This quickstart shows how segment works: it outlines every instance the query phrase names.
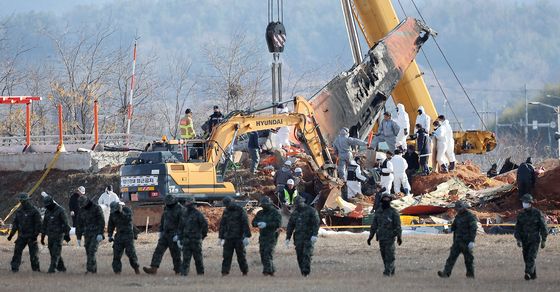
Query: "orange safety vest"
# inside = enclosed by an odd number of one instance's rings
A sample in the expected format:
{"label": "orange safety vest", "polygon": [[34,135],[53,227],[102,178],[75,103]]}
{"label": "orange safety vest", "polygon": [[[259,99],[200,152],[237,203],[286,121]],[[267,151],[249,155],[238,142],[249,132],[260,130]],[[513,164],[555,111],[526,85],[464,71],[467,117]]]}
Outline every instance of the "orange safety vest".
{"label": "orange safety vest", "polygon": [[180,121],[179,130],[180,128],[180,138],[185,139],[191,139],[195,138],[196,134],[193,126],[192,119],[190,116],[184,116]]}

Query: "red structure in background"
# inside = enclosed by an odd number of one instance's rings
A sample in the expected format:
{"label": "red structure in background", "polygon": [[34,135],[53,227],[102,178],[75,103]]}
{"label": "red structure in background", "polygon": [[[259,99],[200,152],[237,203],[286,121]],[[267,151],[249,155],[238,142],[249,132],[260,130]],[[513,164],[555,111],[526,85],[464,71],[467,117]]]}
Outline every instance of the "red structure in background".
{"label": "red structure in background", "polygon": [[38,96],[0,96],[0,104],[26,104],[26,144],[23,150],[24,153],[28,149],[30,145],[31,127],[31,103],[34,101],[39,101],[43,99]]}

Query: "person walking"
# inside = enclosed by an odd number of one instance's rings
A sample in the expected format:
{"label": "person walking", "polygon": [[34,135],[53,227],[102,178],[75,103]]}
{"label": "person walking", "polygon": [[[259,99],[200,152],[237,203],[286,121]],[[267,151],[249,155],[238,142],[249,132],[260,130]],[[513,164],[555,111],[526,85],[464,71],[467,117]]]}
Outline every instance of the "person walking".
{"label": "person walking", "polygon": [[318,233],[320,222],[319,216],[316,210],[312,207],[305,204],[305,200],[301,197],[297,196],[295,202],[296,208],[291,215],[287,226],[285,243],[287,248],[290,246],[290,242],[293,234],[294,242],[298,264],[302,276],[307,277],[311,271],[311,263],[314,246],[318,238]]}
{"label": "person walking", "polygon": [[78,200],[80,196],[84,196],[85,194],[85,187],[81,186],[77,188],[77,190],[71,196],[69,200],[69,208],[72,221],[72,227],[76,227],[77,225],[77,219],[80,208]]}
{"label": "person walking", "polygon": [[273,262],[274,252],[279,235],[279,229],[281,225],[282,218],[278,210],[274,206],[269,197],[265,196],[261,198],[260,202],[262,210],[258,211],[252,222],[252,226],[259,228],[260,232],[259,239],[259,251],[263,268],[263,275],[268,276],[274,276],[275,270],[274,264]]}
{"label": "person walking", "polygon": [[534,168],[532,164],[532,158],[528,157],[526,161],[520,164],[517,170],[517,180],[516,180],[518,188],[518,194],[519,198],[526,194],[530,194],[534,188],[536,181],[537,175]]}
{"label": "person walking", "polygon": [[191,258],[194,258],[197,275],[204,275],[204,267],[202,251],[202,241],[206,238],[208,231],[208,222],[202,213],[196,208],[195,201],[193,196],[188,196],[185,200],[185,209],[183,212],[179,226],[179,236],[180,240],[177,242],[178,246],[182,249],[183,257],[181,268],[181,276],[187,276],[189,272]]}
{"label": "person walking", "polygon": [[104,193],[99,197],[98,201],[98,205],[103,206],[107,208],[110,208],[111,203],[114,202],[120,203],[120,199],[117,194],[113,192],[113,188],[112,185],[108,185],[105,189]]}
{"label": "person walking", "polygon": [[402,149],[396,149],[394,158],[392,156],[391,162],[393,166],[394,180],[393,184],[394,186],[395,193],[401,192],[401,187],[404,194],[409,196],[411,188],[407,175],[406,171],[408,168],[408,164],[406,160],[402,156]]}
{"label": "person walking", "polygon": [[135,237],[133,222],[133,215],[132,211],[129,207],[121,205],[120,202],[114,201],[110,205],[110,216],[109,216],[107,232],[109,242],[113,242],[113,258],[112,267],[115,274],[120,274],[122,270],[122,266],[121,259],[124,251],[129,259],[130,264],[136,275],[140,274],[139,265],[134,243]]}
{"label": "person walking", "polygon": [[453,233],[453,243],[451,247],[450,253],[443,270],[438,272],[438,276],[442,278],[448,278],[451,274],[455,263],[459,255],[463,253],[466,269],[466,278],[475,278],[474,261],[474,257],[473,253],[475,245],[475,240],[477,232],[477,220],[474,214],[471,213],[467,208],[467,204],[462,201],[457,201],[455,204],[455,209],[457,210],[457,214],[451,226],[451,230]]}
{"label": "person walking", "polygon": [[69,233],[71,228],[68,222],[68,219],[64,209],[54,201],[52,197],[46,194],[42,199],[45,210],[42,226],[41,244],[45,246],[45,237],[48,237],[48,247],[50,255],[50,265],[47,273],[54,273],[57,271],[62,272],[66,272],[66,268],[63,260],[61,254],[63,239],[67,242],[71,241]]}
{"label": "person walking", "polygon": [[246,257],[246,247],[249,243],[249,239],[251,235],[248,218],[244,209],[240,206],[234,203],[230,197],[223,198],[223,203],[225,207],[222,217],[220,221],[219,234],[220,245],[223,247],[222,276],[227,276],[230,271],[234,250],[236,254],[238,263],[243,276],[247,275],[249,269]]}
{"label": "person walking", "polygon": [[84,238],[84,247],[86,251],[87,260],[86,267],[86,274],[90,273],[97,274],[97,268],[96,255],[99,243],[104,239],[103,233],[104,235],[105,222],[103,212],[100,206],[94,203],[84,195],[79,198],[80,208],[77,227],[76,228],[76,233],[78,244],[80,247],[82,235]]}
{"label": "person walking", "polygon": [[376,234],[376,239],[379,243],[380,251],[384,265],[384,270],[383,275],[389,277],[395,275],[395,238],[399,247],[402,243],[402,233],[400,215],[398,211],[390,205],[393,195],[386,193],[382,195],[381,202],[381,207],[375,211],[370,230],[370,234],[366,243],[371,246],[371,241]]}
{"label": "person walking", "polygon": [[521,199],[523,206],[523,210],[518,214],[515,229],[514,236],[517,241],[517,245],[522,248],[523,259],[525,264],[525,269],[524,280],[533,280],[537,278],[536,267],[536,259],[539,247],[545,249],[548,232],[544,218],[540,210],[533,207],[534,201],[532,195],[526,193]]}
{"label": "person walking", "polygon": [[11,262],[11,271],[15,273],[19,271],[22,259],[22,254],[25,247],[28,247],[32,271],[36,272],[40,272],[40,265],[38,255],[38,248],[37,239],[41,230],[41,216],[39,210],[29,202],[29,195],[26,193],[22,193],[17,196],[21,207],[16,210],[14,220],[9,234],[6,240],[11,241],[16,232],[19,234],[15,242],[14,253]]}

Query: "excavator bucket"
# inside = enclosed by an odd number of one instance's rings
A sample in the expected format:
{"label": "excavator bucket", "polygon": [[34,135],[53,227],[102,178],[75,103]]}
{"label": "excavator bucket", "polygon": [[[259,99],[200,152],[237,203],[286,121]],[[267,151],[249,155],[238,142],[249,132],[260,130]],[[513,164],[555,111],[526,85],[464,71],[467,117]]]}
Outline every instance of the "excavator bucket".
{"label": "excavator bucket", "polygon": [[309,100],[316,114],[317,124],[321,125],[322,133],[327,142],[332,142],[342,127],[349,127],[351,135],[362,139],[366,138],[380,114],[388,98],[408,67],[414,59],[421,46],[428,38],[432,31],[420,21],[412,18],[407,18],[385,37],[373,46],[362,63],[349,70],[338,75]]}

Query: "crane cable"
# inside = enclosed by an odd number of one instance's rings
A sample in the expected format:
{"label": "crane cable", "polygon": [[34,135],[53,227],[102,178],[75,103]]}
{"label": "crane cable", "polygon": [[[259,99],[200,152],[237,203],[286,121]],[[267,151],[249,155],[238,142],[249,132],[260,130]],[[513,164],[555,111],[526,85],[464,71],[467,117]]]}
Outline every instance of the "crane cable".
{"label": "crane cable", "polygon": [[[451,65],[442,49],[436,39],[437,38],[432,38],[432,39],[436,45],[439,51],[443,57],[447,65],[450,69],[455,78],[469,102],[475,111],[476,114],[480,120],[482,124],[484,129],[487,130],[487,127],[482,117],[476,108],[473,102],[459,78],[455,71]],[[425,19],[424,18],[416,4],[414,0],[411,0],[412,3],[423,22],[426,23]]]}
{"label": "crane cable", "polygon": [[[445,100],[449,106],[450,109],[461,131],[463,131],[462,124],[459,120],[458,117],[453,108],[446,93],[443,88],[440,81],[435,72],[435,71],[430,62],[427,55],[422,47],[420,49],[432,73]],[[404,15],[405,15],[406,18],[408,16],[401,2],[401,0],[398,0],[398,2]]]}

